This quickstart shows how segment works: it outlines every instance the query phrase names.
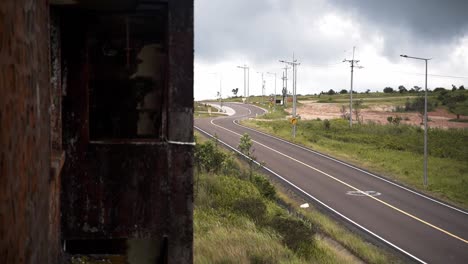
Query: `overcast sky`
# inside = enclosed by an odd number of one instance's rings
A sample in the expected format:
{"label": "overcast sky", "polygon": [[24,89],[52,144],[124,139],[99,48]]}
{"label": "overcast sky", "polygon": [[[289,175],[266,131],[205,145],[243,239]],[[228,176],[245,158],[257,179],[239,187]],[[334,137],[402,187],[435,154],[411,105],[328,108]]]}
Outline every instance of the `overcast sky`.
{"label": "overcast sky", "polygon": [[[297,93],[302,94],[314,94],[322,91],[348,89],[350,85],[350,63],[343,63],[343,59],[352,59],[352,46],[356,47],[355,57],[364,68],[354,70],[354,89],[358,91],[382,91],[387,85],[396,89],[400,84],[410,89],[413,85],[424,87],[424,61],[420,61],[401,58],[400,54],[429,58],[429,68],[428,88],[468,85],[468,0],[245,0],[195,0],[195,100],[215,98],[222,80],[222,97],[232,96],[232,89],[239,88],[239,96],[244,94],[243,70],[236,67],[245,64],[250,67],[250,95],[261,95],[261,72],[277,72],[277,94],[281,93],[283,64],[277,60],[292,60],[293,53],[301,64],[298,68]],[[264,74],[267,95],[274,92],[274,76]],[[289,79],[288,88],[292,86]]]}

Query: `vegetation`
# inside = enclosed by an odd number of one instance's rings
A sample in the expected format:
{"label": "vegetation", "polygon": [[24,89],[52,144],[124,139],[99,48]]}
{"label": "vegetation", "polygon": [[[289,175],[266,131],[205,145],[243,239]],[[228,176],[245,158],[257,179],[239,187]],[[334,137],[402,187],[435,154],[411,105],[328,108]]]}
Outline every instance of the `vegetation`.
{"label": "vegetation", "polygon": [[[243,165],[231,154],[224,151],[218,147],[216,141],[207,141],[197,144],[195,152],[196,181],[195,185],[194,240],[194,263],[201,263],[349,263],[356,262],[356,258],[351,255],[340,250],[323,238],[323,234],[330,234],[364,260],[369,263],[386,263],[395,261],[394,258],[384,253],[379,249],[365,242],[357,236],[350,233],[335,223],[311,208],[298,212],[293,209],[291,200],[281,192],[276,189],[265,177],[255,172],[249,178],[250,172],[243,169]],[[246,153],[253,153],[245,135],[240,150]]]}
{"label": "vegetation", "polygon": [[335,156],[384,175],[423,191],[429,192],[442,199],[448,200],[468,208],[468,150],[467,146],[468,140],[468,130],[454,129],[445,130],[432,128],[428,131],[429,147],[428,177],[429,185],[426,190],[423,186],[422,181],[423,147],[423,130],[418,127],[396,124],[400,121],[394,121],[392,116],[391,125],[378,125],[373,123],[357,125],[350,129],[347,121],[339,119],[324,121],[302,121],[298,123],[297,136],[294,140],[290,135],[290,124],[285,121],[278,121],[264,122],[256,120],[244,123],[266,132],[275,134],[286,139],[294,141],[325,153]]}

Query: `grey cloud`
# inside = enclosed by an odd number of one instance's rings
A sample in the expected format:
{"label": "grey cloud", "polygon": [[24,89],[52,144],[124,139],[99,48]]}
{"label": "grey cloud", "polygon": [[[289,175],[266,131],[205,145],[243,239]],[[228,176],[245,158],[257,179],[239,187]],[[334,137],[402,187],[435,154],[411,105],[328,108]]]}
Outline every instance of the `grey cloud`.
{"label": "grey cloud", "polygon": [[430,40],[436,40],[443,41],[464,34],[468,28],[468,18],[467,14],[468,8],[468,1],[464,0],[447,0],[443,1],[439,0],[384,0],[380,1],[372,0],[329,0],[345,11],[355,12],[357,17],[362,16],[366,18],[374,24],[379,24],[385,27],[394,27],[403,30],[408,30],[420,37]]}
{"label": "grey cloud", "polygon": [[336,46],[340,50],[343,43],[328,43],[318,38],[307,38],[304,31],[311,28],[315,19],[329,9],[325,0],[311,1],[288,1],[272,0],[252,1],[246,0],[223,2],[225,1],[214,1],[199,0],[196,9],[195,17],[196,41],[195,45],[197,59],[209,62],[214,62],[233,57],[241,56],[245,59],[261,64],[272,63],[285,56],[291,56],[293,51],[299,54],[314,58],[315,63],[328,60],[334,56]]}
{"label": "grey cloud", "polygon": [[416,54],[439,54],[447,51],[460,36],[468,33],[468,0],[385,0],[381,1],[373,0],[296,0],[292,1],[280,0],[248,0],[224,1],[196,0],[195,13],[195,43],[196,59],[207,62],[218,62],[228,59],[236,58],[240,61],[251,61],[257,64],[270,64],[286,56],[291,56],[293,51],[307,64],[321,64],[332,63],[343,56],[342,51],[356,44],[347,36],[340,38],[330,38],[320,33],[313,25],[323,15],[330,12],[349,18],[364,32],[361,41],[371,41],[372,35],[381,35],[384,39],[382,54],[395,61],[401,52]]}

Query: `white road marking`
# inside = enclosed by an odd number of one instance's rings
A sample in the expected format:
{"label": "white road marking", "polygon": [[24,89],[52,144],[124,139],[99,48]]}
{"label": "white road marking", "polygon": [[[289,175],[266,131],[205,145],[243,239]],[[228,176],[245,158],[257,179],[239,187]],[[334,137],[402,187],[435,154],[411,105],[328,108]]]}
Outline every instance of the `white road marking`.
{"label": "white road marking", "polygon": [[365,192],[357,191],[350,191],[346,192],[347,195],[356,196],[378,196],[382,194],[380,192],[372,191],[363,191]]}

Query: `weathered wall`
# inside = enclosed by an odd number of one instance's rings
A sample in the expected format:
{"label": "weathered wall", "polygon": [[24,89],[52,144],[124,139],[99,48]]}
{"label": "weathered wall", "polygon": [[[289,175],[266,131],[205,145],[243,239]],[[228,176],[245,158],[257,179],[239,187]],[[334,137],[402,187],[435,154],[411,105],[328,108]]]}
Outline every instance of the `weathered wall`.
{"label": "weathered wall", "polygon": [[50,127],[49,108],[50,104],[49,83],[49,58],[48,5],[46,0],[1,0],[0,5],[0,178],[0,258],[2,263],[56,263],[58,230],[49,228],[49,218],[54,218],[49,213],[49,200],[57,198],[49,196],[50,180]]}

